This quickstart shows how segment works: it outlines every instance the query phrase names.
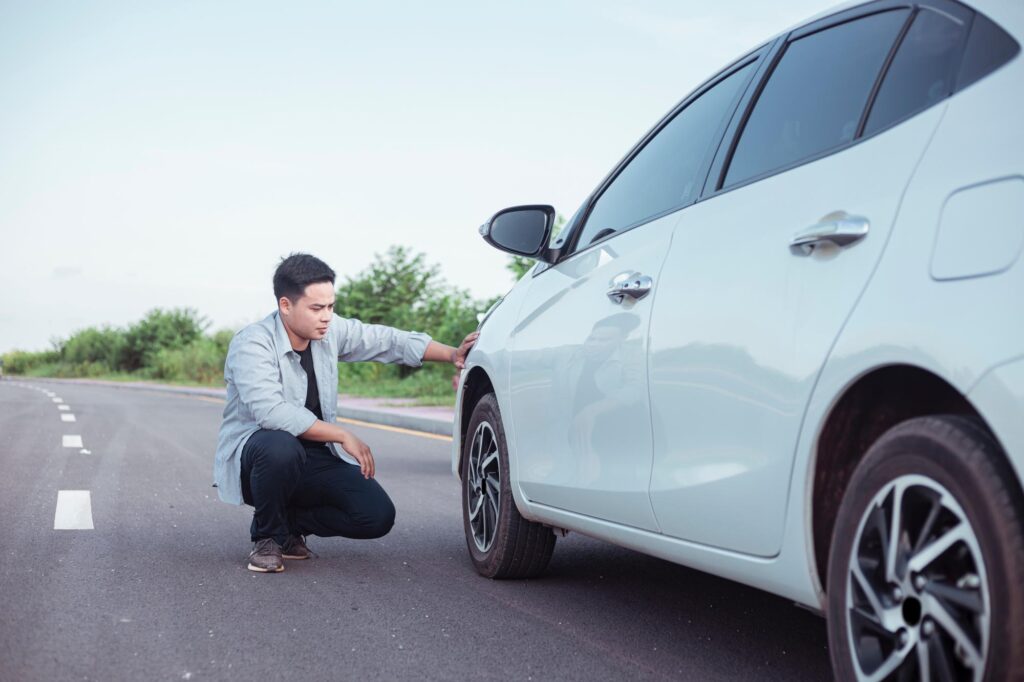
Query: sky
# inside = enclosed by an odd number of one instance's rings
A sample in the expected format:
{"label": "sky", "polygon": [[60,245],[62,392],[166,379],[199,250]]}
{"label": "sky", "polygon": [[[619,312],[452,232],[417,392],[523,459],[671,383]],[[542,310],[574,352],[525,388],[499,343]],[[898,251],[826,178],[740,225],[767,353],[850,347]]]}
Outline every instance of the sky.
{"label": "sky", "polygon": [[654,0],[558,0],[511,2],[19,2],[0,0],[0,350],[40,350],[86,326],[129,325],[154,308],[194,307],[215,328],[240,328],[274,310],[271,276],[280,258],[295,250],[314,253],[344,277],[356,275],[391,245],[406,245],[439,265],[445,280],[481,299],[504,293],[513,283],[505,255],[482,242],[476,228],[500,208],[546,202],[568,217],[638,139],[693,88],[730,62],[788,27],[832,5],[828,0],[786,2]]}

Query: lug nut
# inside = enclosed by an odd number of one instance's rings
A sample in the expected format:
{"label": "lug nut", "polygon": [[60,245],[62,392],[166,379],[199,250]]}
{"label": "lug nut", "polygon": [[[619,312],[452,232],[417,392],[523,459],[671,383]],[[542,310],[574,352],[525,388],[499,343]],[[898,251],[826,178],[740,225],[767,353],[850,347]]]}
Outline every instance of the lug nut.
{"label": "lug nut", "polygon": [[897,587],[893,587],[891,594],[892,598],[895,602],[900,602],[904,599],[904,595],[900,587],[896,586]]}
{"label": "lug nut", "polygon": [[899,647],[905,647],[909,642],[910,636],[906,629],[901,629],[898,636],[899,642]]}
{"label": "lug nut", "polygon": [[922,632],[926,637],[930,636],[934,633],[935,627],[934,622],[930,619],[925,619],[922,625]]}
{"label": "lug nut", "polygon": [[922,592],[927,584],[927,579],[922,575],[919,574],[914,577],[913,582],[915,589]]}

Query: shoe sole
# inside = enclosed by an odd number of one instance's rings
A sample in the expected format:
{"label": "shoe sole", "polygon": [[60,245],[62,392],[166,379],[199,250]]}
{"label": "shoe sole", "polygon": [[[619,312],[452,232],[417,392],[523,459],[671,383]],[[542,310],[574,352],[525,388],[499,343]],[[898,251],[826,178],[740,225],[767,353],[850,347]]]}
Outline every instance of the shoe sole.
{"label": "shoe sole", "polygon": [[285,570],[283,565],[275,569],[271,569],[259,567],[249,562],[247,568],[251,571],[263,573],[272,573],[281,572]]}
{"label": "shoe sole", "polygon": [[283,554],[283,559],[294,560],[305,560],[311,557],[308,555],[303,555],[303,556]]}

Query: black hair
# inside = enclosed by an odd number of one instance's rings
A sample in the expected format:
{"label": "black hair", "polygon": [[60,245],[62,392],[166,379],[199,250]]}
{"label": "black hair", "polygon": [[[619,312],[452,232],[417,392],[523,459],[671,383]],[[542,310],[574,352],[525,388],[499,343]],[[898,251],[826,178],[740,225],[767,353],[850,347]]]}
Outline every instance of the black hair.
{"label": "black hair", "polygon": [[276,300],[285,297],[294,303],[303,296],[308,285],[324,282],[335,282],[335,273],[326,263],[311,255],[303,253],[293,253],[282,259],[274,273],[273,282],[274,292]]}

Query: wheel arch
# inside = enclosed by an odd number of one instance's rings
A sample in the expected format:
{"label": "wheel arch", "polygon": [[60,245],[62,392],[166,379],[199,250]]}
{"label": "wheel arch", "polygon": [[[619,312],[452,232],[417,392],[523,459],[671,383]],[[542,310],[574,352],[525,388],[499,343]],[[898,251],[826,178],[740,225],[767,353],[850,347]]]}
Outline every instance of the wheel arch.
{"label": "wheel arch", "polygon": [[831,407],[820,430],[816,444],[811,493],[811,534],[814,564],[822,589],[827,592],[828,559],[839,506],[854,471],[872,444],[884,433],[897,424],[912,418],[940,414],[955,414],[975,418],[991,433],[991,429],[969,400],[949,382],[932,372],[912,365],[897,364],[877,368],[862,375],[849,385]]}
{"label": "wheel arch", "polygon": [[[474,409],[481,398],[489,393],[494,392],[493,382],[485,369],[479,366],[473,366],[462,383],[461,410],[458,416],[459,422],[460,444],[464,445],[471,417]],[[461,476],[464,453],[464,447],[460,447],[457,473]]]}

